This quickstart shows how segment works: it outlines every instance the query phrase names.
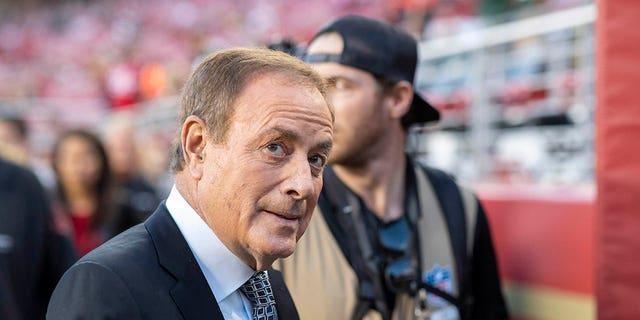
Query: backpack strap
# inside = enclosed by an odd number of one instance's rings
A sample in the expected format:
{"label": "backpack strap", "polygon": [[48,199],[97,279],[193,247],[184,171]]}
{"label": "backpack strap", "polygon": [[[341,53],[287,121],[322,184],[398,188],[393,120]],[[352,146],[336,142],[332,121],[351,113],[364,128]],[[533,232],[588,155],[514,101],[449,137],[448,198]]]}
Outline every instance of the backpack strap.
{"label": "backpack strap", "polygon": [[432,186],[442,210],[447,225],[458,274],[459,286],[459,308],[461,319],[466,319],[471,305],[473,301],[471,294],[471,260],[473,249],[475,224],[477,212],[476,200],[474,195],[469,192],[463,192],[453,178],[445,172],[434,168],[423,166],[416,164],[422,168]]}
{"label": "backpack strap", "polygon": [[432,185],[439,203],[445,216],[446,223],[448,228],[456,262],[456,266],[459,274],[458,278],[462,284],[466,280],[464,276],[465,264],[468,256],[467,251],[467,232],[466,219],[464,211],[463,202],[457,185],[451,177],[442,171],[433,168],[423,167],[424,171]]}
{"label": "backpack strap", "polygon": [[478,201],[474,193],[470,190],[464,187],[459,186],[459,190],[462,197],[465,210],[466,223],[467,227],[466,233],[467,237],[467,255],[469,260],[473,259],[472,258],[474,246],[475,227],[477,223],[478,209]]}
{"label": "backpack strap", "polygon": [[[374,257],[373,249],[367,235],[366,227],[362,222],[362,208],[359,200],[339,179],[332,170],[331,166],[326,166],[323,176],[324,186],[318,204],[325,219],[341,250],[357,276],[359,285],[358,291],[359,299],[351,319],[362,319],[370,309],[376,309],[385,319],[391,313],[387,308],[384,296],[384,290]],[[355,237],[356,241],[352,241]]]}
{"label": "backpack strap", "polygon": [[472,285],[471,276],[473,265],[473,258],[475,239],[475,231],[478,219],[479,203],[474,193],[463,187],[459,186],[460,192],[462,196],[464,203],[467,226],[467,243],[466,278],[462,292],[465,295],[461,295],[461,302],[463,306],[463,313],[460,315],[465,319],[470,319],[472,310],[475,303]]}

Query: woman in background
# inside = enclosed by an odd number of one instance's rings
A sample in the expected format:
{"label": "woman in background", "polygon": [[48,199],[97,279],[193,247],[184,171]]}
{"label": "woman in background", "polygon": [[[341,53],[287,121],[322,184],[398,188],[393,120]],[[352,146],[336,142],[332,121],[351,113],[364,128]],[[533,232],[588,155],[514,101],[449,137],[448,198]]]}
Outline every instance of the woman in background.
{"label": "woman in background", "polygon": [[115,205],[112,199],[113,194],[111,176],[106,151],[101,141],[91,132],[80,129],[75,129],[64,133],[57,141],[54,147],[52,155],[52,165],[57,179],[53,202],[54,220],[57,229],[73,239],[77,250],[80,255],[84,255],[101,244],[120,230],[115,230],[111,227],[116,219],[115,214]]}

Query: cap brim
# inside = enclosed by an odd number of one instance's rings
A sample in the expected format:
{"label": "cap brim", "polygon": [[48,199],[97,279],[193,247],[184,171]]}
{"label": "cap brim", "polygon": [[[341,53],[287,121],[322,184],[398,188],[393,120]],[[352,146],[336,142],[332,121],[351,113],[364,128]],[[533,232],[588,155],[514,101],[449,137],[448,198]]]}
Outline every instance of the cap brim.
{"label": "cap brim", "polygon": [[412,103],[409,111],[403,118],[403,123],[407,126],[418,123],[423,124],[427,124],[439,121],[440,119],[440,115],[439,111],[430,104],[422,97],[415,91]]}

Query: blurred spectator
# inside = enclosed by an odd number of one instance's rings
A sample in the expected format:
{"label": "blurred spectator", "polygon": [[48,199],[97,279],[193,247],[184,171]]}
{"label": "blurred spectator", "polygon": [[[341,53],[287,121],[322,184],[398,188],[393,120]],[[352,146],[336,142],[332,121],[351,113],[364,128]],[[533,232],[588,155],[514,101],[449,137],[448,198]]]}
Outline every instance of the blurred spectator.
{"label": "blurred spectator", "polygon": [[138,71],[131,62],[122,62],[109,68],[106,74],[105,87],[106,95],[112,108],[117,109],[127,108],[138,102]]}
{"label": "blurred spectator", "polygon": [[[109,158],[109,162],[114,178],[115,194],[121,216],[133,219],[138,222],[142,221],[154,211],[160,202],[155,190],[141,173],[136,133],[134,125],[133,113],[123,111],[114,114],[107,120],[103,132],[103,137]],[[145,154],[144,157],[151,156]]]}
{"label": "blurred spectator", "polygon": [[0,119],[0,157],[26,167],[29,163],[29,156],[27,138],[27,126],[24,120],[20,117],[8,116],[2,116]]}
{"label": "blurred spectator", "polygon": [[166,69],[162,64],[156,63],[145,63],[141,68],[139,74],[139,89],[142,100],[152,100],[161,97],[166,94],[168,77]]}
{"label": "blurred spectator", "polygon": [[29,132],[27,122],[20,116],[0,116],[0,157],[13,162],[22,166],[28,167],[34,172],[47,191],[53,189],[54,179],[53,174],[49,165],[40,159],[32,156],[29,144]]}
{"label": "blurred spectator", "polygon": [[50,296],[57,282],[64,272],[76,259],[72,245],[69,240],[53,231],[49,204],[44,190],[32,172],[22,167],[0,159],[0,230],[0,319],[12,320],[44,319],[47,304]]}
{"label": "blurred spectator", "polygon": [[173,184],[173,176],[169,171],[169,151],[171,147],[171,139],[157,130],[146,130],[140,134],[140,148],[138,153],[140,160],[140,171],[145,180],[149,182],[160,199],[164,199],[169,193]]}
{"label": "blurred spectator", "polygon": [[113,199],[112,177],[109,170],[106,151],[98,138],[93,134],[87,131],[77,129],[65,132],[58,140],[54,147],[52,155],[53,166],[57,179],[57,188],[54,195],[54,218],[57,229],[72,238],[79,253],[83,255],[101,244],[110,237],[133,225],[133,223],[125,225],[121,223],[121,218],[116,216],[116,204]]}

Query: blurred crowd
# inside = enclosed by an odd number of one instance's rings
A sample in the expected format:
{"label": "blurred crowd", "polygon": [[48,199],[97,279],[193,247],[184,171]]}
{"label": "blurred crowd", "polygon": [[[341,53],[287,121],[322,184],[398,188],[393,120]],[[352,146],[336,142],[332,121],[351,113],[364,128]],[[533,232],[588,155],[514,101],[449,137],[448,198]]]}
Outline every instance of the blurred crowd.
{"label": "blurred crowd", "polygon": [[[172,183],[166,168],[167,146],[162,146],[155,152],[146,152],[142,158],[138,145],[143,144],[149,146],[143,150],[152,151],[157,144],[149,140],[142,140],[134,129],[132,113],[113,113],[103,121],[103,130],[88,128],[68,128],[60,131],[55,138],[47,159],[36,157],[28,144],[29,125],[21,117],[0,117],[0,202],[5,210],[0,210],[0,298],[0,319],[42,319],[49,295],[60,276],[73,262],[117,234],[145,220],[165,197]],[[152,177],[142,164],[141,158],[148,159],[144,163],[155,163],[156,175]]]}
{"label": "blurred crowd", "polygon": [[[93,249],[110,237],[144,220],[159,205],[161,197],[166,196],[171,185],[166,167],[166,145],[158,153],[146,152],[143,157],[151,161],[156,161],[155,176],[150,175],[151,171],[144,170],[137,143],[144,143],[136,137],[130,114],[116,114],[107,119],[102,133],[96,133],[88,129],[73,128],[63,131],[56,140],[51,150],[49,163],[37,163],[31,154],[27,142],[28,128],[23,120],[18,118],[0,118],[0,158],[32,170],[45,188],[50,200],[54,226],[57,232],[66,235],[73,240],[78,254],[82,255]],[[152,140],[143,142],[152,146]]]}
{"label": "blurred crowd", "polygon": [[230,0],[183,0],[45,1],[32,0],[16,3],[0,1],[0,73],[0,97],[23,98],[28,97],[51,98],[96,98],[104,101],[106,107],[119,108],[138,102],[176,94],[194,62],[204,54],[234,45],[261,45],[286,41],[293,43],[305,43],[322,23],[333,17],[353,13],[381,19],[401,26],[417,38],[425,39],[450,35],[475,28],[486,21],[482,16],[491,16],[520,7],[543,2],[554,8],[566,6],[582,0],[523,1],[431,0],[313,0],[309,1],[263,0],[236,1]]}
{"label": "blurred crowd", "polygon": [[[262,1],[258,0],[244,1],[223,0],[215,1],[192,0],[188,1],[156,0],[152,1],[130,0],[71,2],[52,5],[45,2],[28,10],[4,13],[0,22],[0,86],[0,97],[49,97],[104,98],[111,107],[119,108],[138,101],[175,94],[195,59],[202,54],[233,45],[257,45],[278,41],[286,36],[298,41],[308,40],[313,30],[330,17],[349,12],[381,17],[395,10],[388,11],[395,1],[389,2],[377,0],[285,1]],[[313,12],[313,15],[289,14],[292,12]]]}

